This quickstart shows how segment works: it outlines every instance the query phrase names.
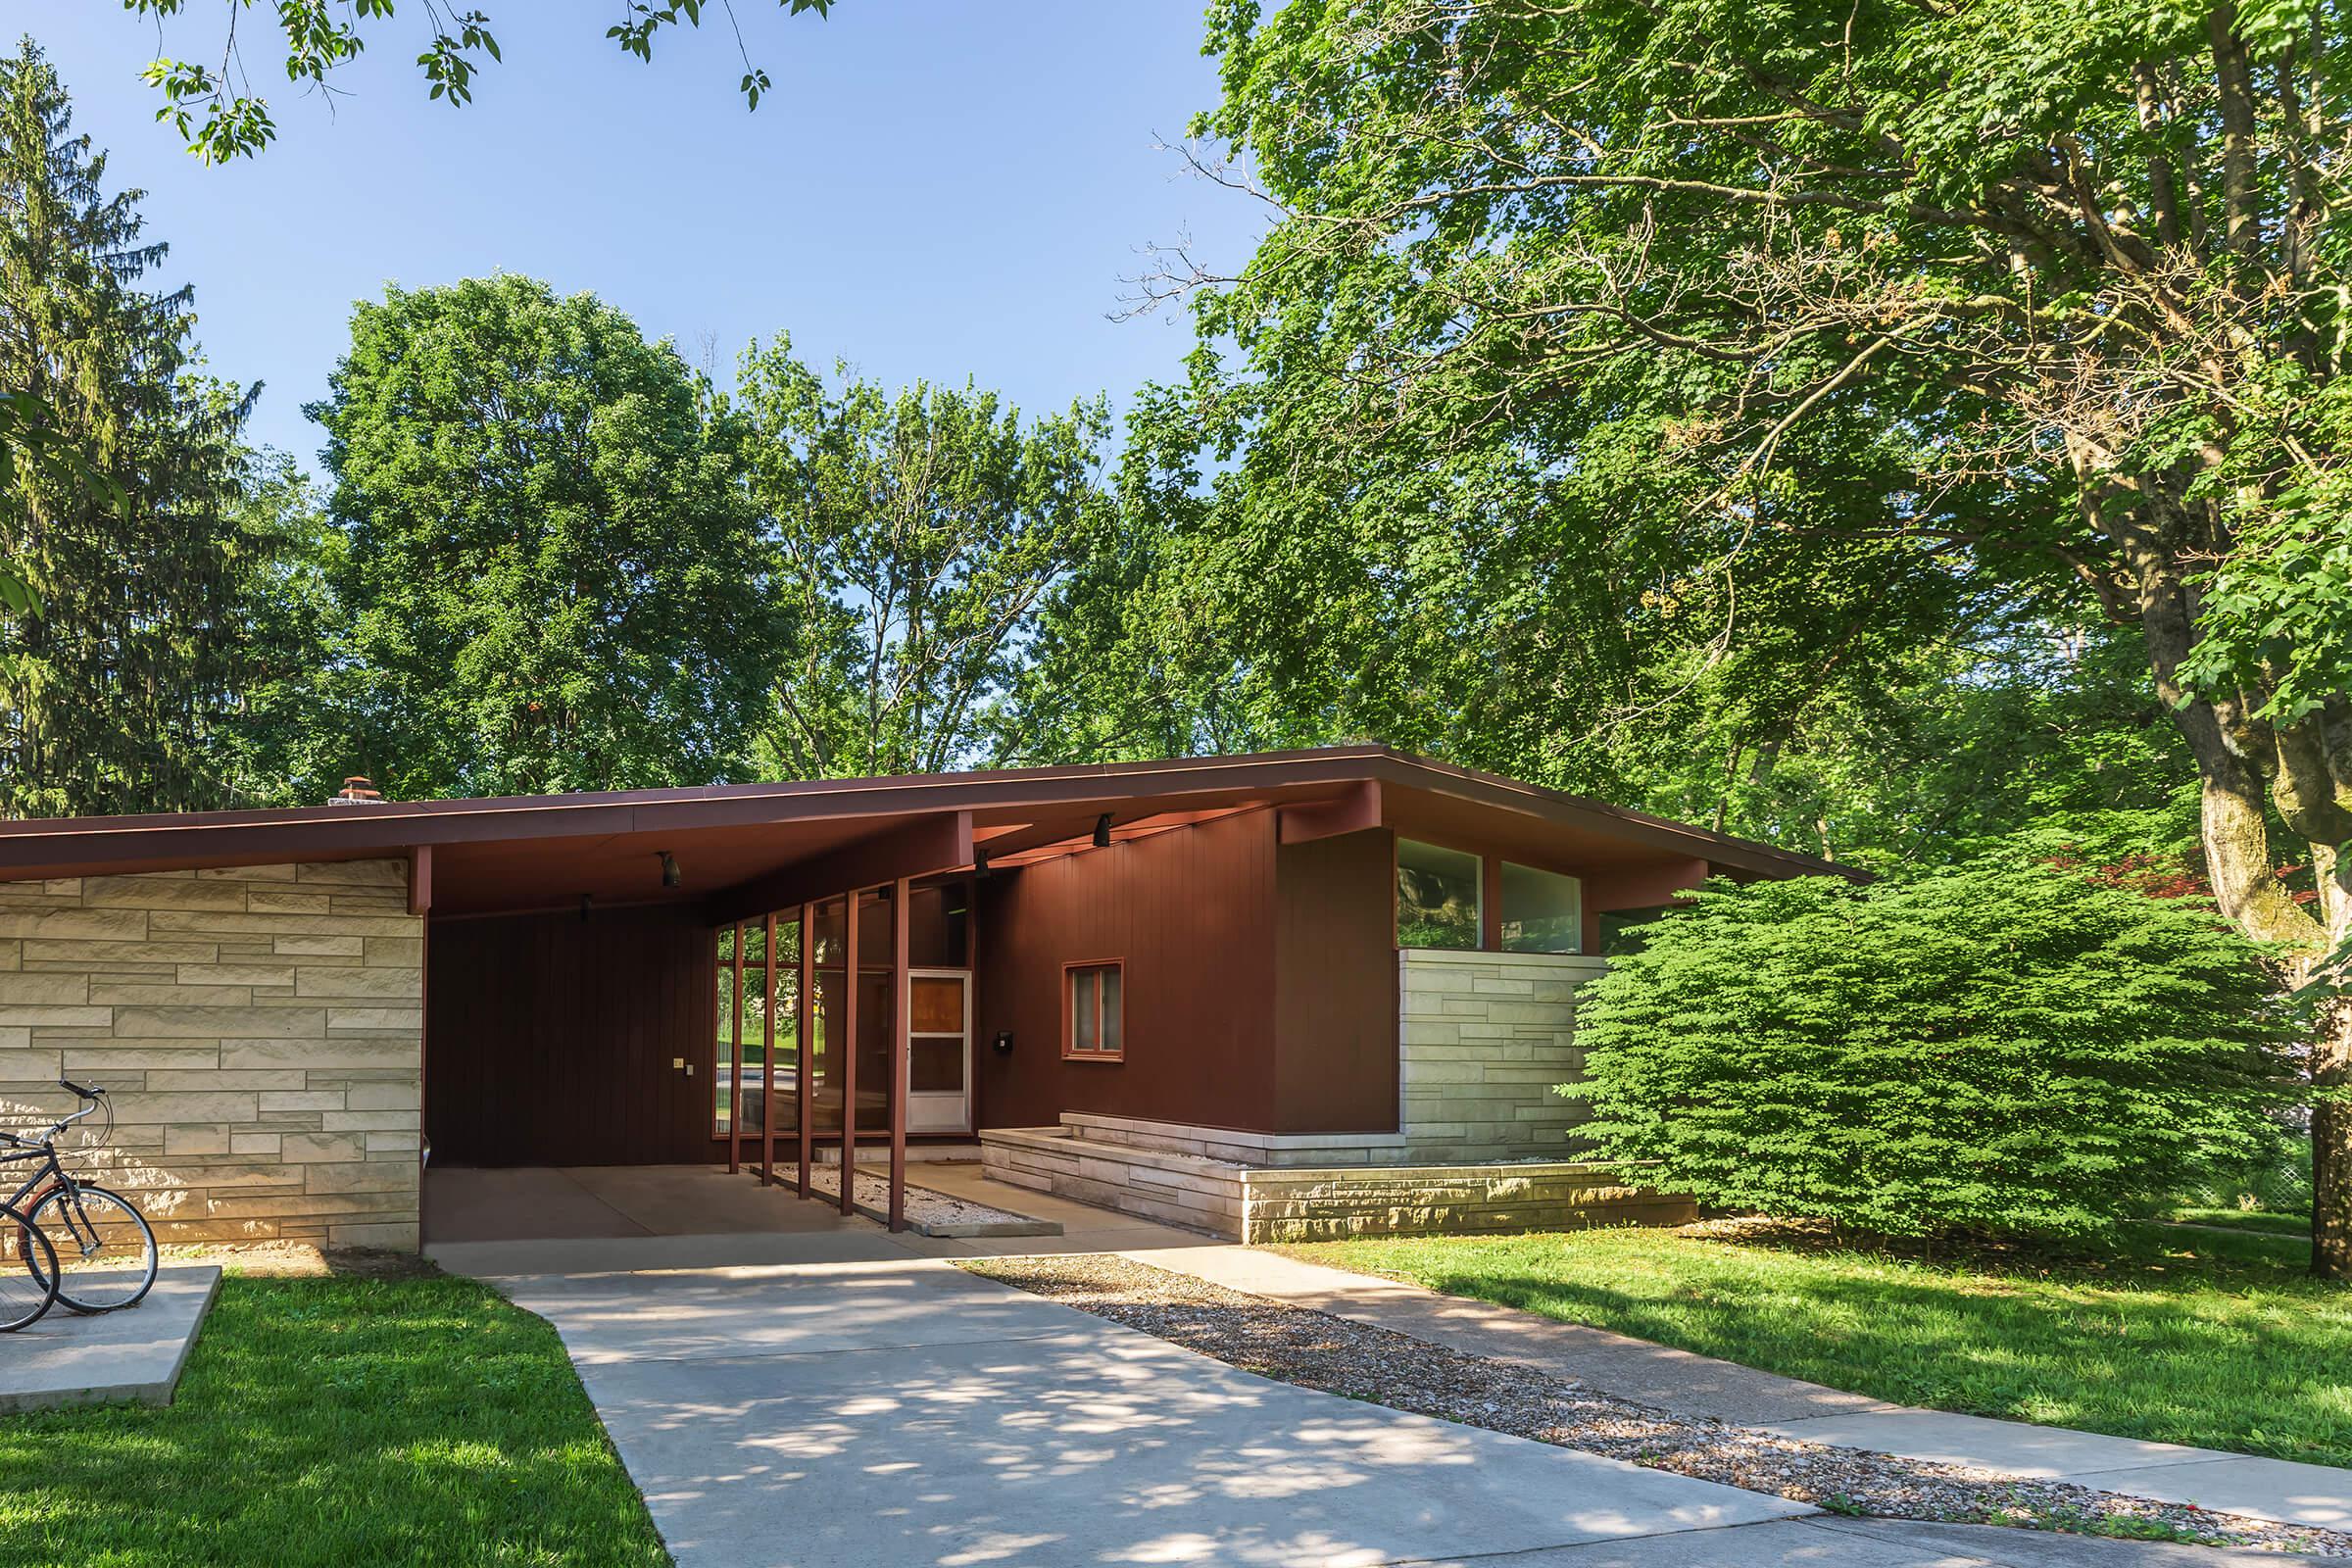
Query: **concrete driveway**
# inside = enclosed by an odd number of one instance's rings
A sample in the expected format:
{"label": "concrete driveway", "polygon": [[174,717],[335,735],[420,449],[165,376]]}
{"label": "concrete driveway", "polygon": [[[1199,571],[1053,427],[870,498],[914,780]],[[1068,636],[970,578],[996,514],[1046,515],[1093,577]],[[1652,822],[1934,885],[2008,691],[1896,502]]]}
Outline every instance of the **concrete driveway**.
{"label": "concrete driveway", "polygon": [[[783,1266],[505,1277],[499,1288],[555,1324],[681,1568],[907,1564],[1375,1564],[1441,1561],[1718,1529],[1809,1513],[1802,1505],[1265,1381],[1169,1345],[927,1259],[884,1256]],[[835,1255],[864,1250],[847,1235],[824,1239]]]}

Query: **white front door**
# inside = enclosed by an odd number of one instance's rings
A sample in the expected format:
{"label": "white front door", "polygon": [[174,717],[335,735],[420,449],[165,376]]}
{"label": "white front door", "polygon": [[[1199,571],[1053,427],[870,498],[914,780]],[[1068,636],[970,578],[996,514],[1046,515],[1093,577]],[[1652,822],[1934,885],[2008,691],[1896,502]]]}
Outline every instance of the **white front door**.
{"label": "white front door", "polygon": [[965,969],[912,968],[908,971],[908,1039],[907,1130],[913,1134],[963,1133],[971,1132],[971,973]]}

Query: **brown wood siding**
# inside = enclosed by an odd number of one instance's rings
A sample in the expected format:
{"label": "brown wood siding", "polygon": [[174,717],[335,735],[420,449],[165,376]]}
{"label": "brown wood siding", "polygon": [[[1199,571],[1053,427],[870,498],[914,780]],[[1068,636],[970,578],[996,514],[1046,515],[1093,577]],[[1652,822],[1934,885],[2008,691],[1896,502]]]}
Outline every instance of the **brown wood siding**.
{"label": "brown wood siding", "polygon": [[1279,847],[1277,864],[1276,959],[1274,1132],[1371,1132],[1396,1129],[1399,1098],[1397,975],[1393,915],[1393,835],[1381,828]]}
{"label": "brown wood siding", "polygon": [[[1034,864],[976,883],[979,959],[975,983],[976,1118],[982,1128],[1050,1125],[1066,1109],[1255,1130],[1273,1129],[1275,812],[1259,809]],[[1060,1037],[1063,964],[1122,959],[1124,1056],[1120,1061],[1063,1060]],[[1002,1056],[990,1045],[999,1031],[1011,1031],[1014,1050]]]}
{"label": "brown wood siding", "polygon": [[[701,1163],[718,1156],[710,1129],[716,982],[713,935],[694,910],[656,906],[596,912],[584,923],[576,913],[430,921],[424,1124],[436,1165]],[[679,1056],[695,1065],[690,1077],[671,1066]]]}

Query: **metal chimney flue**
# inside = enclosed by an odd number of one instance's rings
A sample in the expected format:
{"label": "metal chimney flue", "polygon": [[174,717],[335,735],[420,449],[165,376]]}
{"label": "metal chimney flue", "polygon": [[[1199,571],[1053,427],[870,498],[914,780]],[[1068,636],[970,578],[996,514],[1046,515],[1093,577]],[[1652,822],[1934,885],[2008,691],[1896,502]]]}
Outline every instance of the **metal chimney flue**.
{"label": "metal chimney flue", "polygon": [[369,778],[363,775],[354,775],[346,778],[341,790],[331,798],[330,804],[336,806],[368,806],[385,804],[382,795],[373,788]]}

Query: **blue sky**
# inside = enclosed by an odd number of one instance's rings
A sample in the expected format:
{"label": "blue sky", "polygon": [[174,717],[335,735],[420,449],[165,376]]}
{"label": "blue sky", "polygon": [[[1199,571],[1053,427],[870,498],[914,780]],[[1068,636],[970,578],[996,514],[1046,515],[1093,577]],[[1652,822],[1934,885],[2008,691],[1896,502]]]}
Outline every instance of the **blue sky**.
{"label": "blue sky", "polygon": [[[483,0],[505,53],[463,111],[429,103],[414,64],[422,24],[414,4],[378,32],[332,106],[293,92],[260,43],[247,58],[255,82],[270,97],[280,140],[255,162],[200,166],[153,117],[157,101],[137,74],[158,52],[156,28],[106,0],[0,0],[0,9],[46,47],[74,98],[76,124],[111,151],[110,184],[144,187],[150,235],[172,245],[165,280],[194,283],[201,340],[217,374],[266,384],[251,434],[316,465],[318,431],[303,417],[346,341],[350,305],[394,281],[413,287],[506,270],[603,296],[700,365],[710,343],[722,383],[745,341],[788,329],[803,357],[824,364],[839,356],[888,383],[974,378],[1036,410],[1175,374],[1191,338],[1182,317],[1108,320],[1148,243],[1187,237],[1212,262],[1239,264],[1261,220],[1248,200],[1185,175],[1173,154],[1153,150],[1215,99],[1214,63],[1199,56],[1201,0],[842,0],[829,20],[788,19],[765,0],[735,0],[755,58],[774,78],[774,95],[749,114],[734,90],[742,64],[715,6],[704,30],[665,33],[649,68],[603,38],[609,10],[568,0]],[[196,59],[219,50],[221,5],[208,0],[169,26],[162,51]]]}

